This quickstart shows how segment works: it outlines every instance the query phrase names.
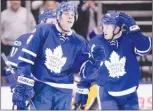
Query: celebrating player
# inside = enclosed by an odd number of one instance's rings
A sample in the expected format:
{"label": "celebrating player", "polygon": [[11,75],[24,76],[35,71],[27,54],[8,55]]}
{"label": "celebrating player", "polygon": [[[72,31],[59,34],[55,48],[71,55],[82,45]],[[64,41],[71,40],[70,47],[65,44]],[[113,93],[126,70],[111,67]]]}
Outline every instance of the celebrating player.
{"label": "celebrating player", "polygon": [[[23,49],[26,45],[29,39],[31,39],[32,35],[33,37],[32,33],[27,33],[22,35],[14,42],[14,46],[12,48],[8,58],[8,62],[12,67],[15,72],[16,72],[18,65],[18,63],[21,61],[17,59],[20,55],[23,50],[24,52],[24,49]],[[56,24],[56,11],[46,10],[42,12],[39,16],[39,24],[46,23]],[[12,73],[9,68],[5,67],[5,72],[7,79],[8,79],[11,86],[11,90],[12,89],[14,88],[16,84],[16,80],[14,78],[11,73]],[[17,72],[16,75],[18,74]]]}
{"label": "celebrating player", "polygon": [[[87,42],[83,38],[83,37],[74,32],[73,32],[71,28],[78,17],[77,8],[72,4],[68,2],[62,2],[57,9],[56,17],[57,21],[57,25],[51,24],[42,24],[38,25],[32,34],[31,38],[27,41],[26,46],[22,49],[22,53],[19,57],[20,62],[18,64],[17,72],[20,76],[18,78],[18,83],[15,88],[13,95],[13,103],[18,106],[18,108],[26,109],[25,102],[28,98],[28,93],[34,87],[35,95],[32,99],[34,105],[36,109],[47,110],[71,110],[72,92],[74,79],[73,74],[79,71],[80,67],[84,61],[88,58],[88,54],[89,48]],[[31,77],[31,73],[33,74],[33,78]]]}
{"label": "celebrating player", "polygon": [[[141,56],[148,54],[151,49],[151,38],[144,36],[141,32],[139,27],[136,23],[134,19],[130,16],[124,13],[115,11],[110,11],[105,14],[102,18],[103,34],[93,38],[90,42],[91,50],[92,60],[87,61],[81,71],[82,79],[78,87],[82,92],[77,92],[76,97],[76,102],[77,106],[81,106],[84,107],[87,97],[87,93],[81,93],[87,91],[91,84],[91,82],[96,81],[97,85],[99,86],[98,91],[98,97],[99,109],[113,109],[130,110],[139,109],[138,102],[137,90],[139,83],[141,75],[140,73],[139,64],[136,57]],[[123,31],[123,27],[124,25],[127,31]]]}

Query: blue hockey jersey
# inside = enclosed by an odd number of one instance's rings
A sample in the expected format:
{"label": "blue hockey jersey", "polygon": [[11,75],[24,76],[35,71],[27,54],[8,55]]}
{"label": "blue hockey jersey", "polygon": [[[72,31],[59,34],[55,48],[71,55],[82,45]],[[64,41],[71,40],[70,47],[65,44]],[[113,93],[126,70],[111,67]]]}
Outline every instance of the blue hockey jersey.
{"label": "blue hockey jersey", "polygon": [[32,73],[35,78],[35,79],[53,87],[59,88],[63,91],[69,89],[72,93],[74,78],[74,72],[78,72],[80,67],[81,67],[82,63],[88,59],[89,48],[87,43],[83,37],[72,31],[71,31],[67,34],[63,34],[60,30],[59,26],[58,25],[48,24],[41,24],[37,26],[37,27],[33,32],[33,37],[27,41],[27,45],[22,49],[22,55],[17,58],[21,61],[18,65],[18,73],[20,74],[29,75]]}
{"label": "blue hockey jersey", "polygon": [[12,48],[8,57],[8,61],[11,66],[15,68],[19,67],[18,66],[19,61],[18,58],[20,54],[22,49],[25,45],[27,40],[31,34],[32,33],[27,33],[22,35],[16,39]]}
{"label": "blue hockey jersey", "polygon": [[[26,45],[26,41],[27,41],[31,34],[32,33],[27,33],[22,35],[16,39],[12,48],[8,57],[8,62],[12,67],[13,68],[16,75],[18,75],[17,70],[18,64],[20,60],[18,60],[18,58],[22,51],[22,48]],[[14,78],[12,74],[10,76],[10,73],[6,72],[5,72],[7,76],[6,76],[11,86],[11,89],[15,87],[16,83],[16,79],[15,81]]]}
{"label": "blue hockey jersey", "polygon": [[[91,73],[96,75],[95,76],[97,76],[97,83],[98,85],[103,86],[107,89],[108,93],[113,96],[121,96],[135,92],[138,86],[141,74],[140,73],[139,63],[138,62],[136,57],[139,55],[142,56],[148,54],[151,49],[151,38],[144,36],[141,32],[137,32],[137,33],[129,35],[127,33],[123,33],[121,37],[111,42],[104,39],[103,35],[100,35],[94,38],[90,41],[91,51],[94,44],[95,46],[99,45],[105,49],[105,56],[106,58],[104,62],[103,60],[103,65],[101,66],[100,67],[96,73],[95,73]],[[95,74],[98,74],[98,77],[97,75]]]}

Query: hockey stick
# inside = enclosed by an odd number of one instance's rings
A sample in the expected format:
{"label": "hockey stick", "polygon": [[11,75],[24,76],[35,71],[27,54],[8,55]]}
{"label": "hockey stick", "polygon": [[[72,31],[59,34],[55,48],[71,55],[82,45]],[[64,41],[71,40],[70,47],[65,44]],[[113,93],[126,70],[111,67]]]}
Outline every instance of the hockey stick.
{"label": "hockey stick", "polygon": [[[3,53],[1,53],[1,56],[4,61],[4,62],[6,65],[9,70],[10,68],[10,71],[15,80],[16,81],[17,81],[17,77],[14,70],[11,65],[10,65],[8,60],[5,54]],[[35,107],[31,99],[29,97],[28,102],[29,103]],[[13,104],[12,110],[14,110],[16,107],[17,106]]]}

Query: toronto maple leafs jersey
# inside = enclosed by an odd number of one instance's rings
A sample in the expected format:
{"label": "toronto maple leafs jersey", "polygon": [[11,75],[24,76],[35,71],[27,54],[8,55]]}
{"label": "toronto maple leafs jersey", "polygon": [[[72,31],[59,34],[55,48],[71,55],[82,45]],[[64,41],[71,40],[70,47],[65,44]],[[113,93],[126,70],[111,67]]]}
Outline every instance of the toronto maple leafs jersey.
{"label": "toronto maple leafs jersey", "polygon": [[27,33],[22,35],[16,39],[12,48],[8,57],[8,61],[11,66],[16,69],[18,66],[19,61],[18,58],[20,54],[22,49],[25,45],[27,40],[31,34],[32,33]]}
{"label": "toronto maple leafs jersey", "polygon": [[129,35],[128,35],[125,33],[123,33],[121,37],[115,40],[110,42],[104,39],[103,35],[100,35],[94,38],[90,41],[90,43],[91,49],[94,44],[95,46],[99,45],[105,49],[105,54],[106,58],[99,70],[98,72],[97,83],[97,84],[101,86],[102,84],[107,89],[109,94],[113,96],[121,96],[135,92],[139,83],[140,77],[141,76],[140,71],[139,64],[137,61],[137,60],[136,56],[140,55],[141,56],[145,55],[150,52],[151,46],[151,39],[148,37],[144,36],[141,32],[137,32],[137,33]]}
{"label": "toronto maple leafs jersey", "polygon": [[67,90],[72,91],[73,87],[74,78],[73,72],[78,72],[80,67],[82,63],[88,59],[89,48],[87,43],[83,37],[72,31],[71,31],[67,34],[62,34],[58,25],[48,24],[41,24],[37,26],[37,28],[32,32],[34,32],[32,37],[26,43],[28,44],[22,50],[22,55],[17,58],[21,61],[18,65],[18,73],[26,75],[30,75],[32,71],[32,73],[35,79],[48,85],[61,89],[63,91]]}

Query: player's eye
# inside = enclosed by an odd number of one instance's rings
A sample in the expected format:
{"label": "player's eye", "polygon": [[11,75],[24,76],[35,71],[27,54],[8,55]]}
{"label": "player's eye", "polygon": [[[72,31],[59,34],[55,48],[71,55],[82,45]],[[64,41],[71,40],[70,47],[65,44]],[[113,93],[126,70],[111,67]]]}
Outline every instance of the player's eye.
{"label": "player's eye", "polygon": [[74,12],[73,14],[71,14],[72,17],[76,17],[75,16]]}

